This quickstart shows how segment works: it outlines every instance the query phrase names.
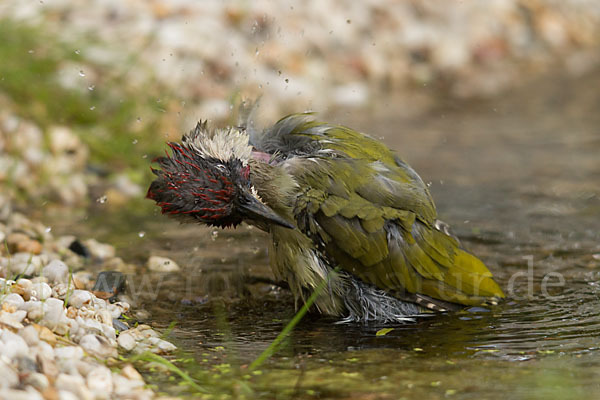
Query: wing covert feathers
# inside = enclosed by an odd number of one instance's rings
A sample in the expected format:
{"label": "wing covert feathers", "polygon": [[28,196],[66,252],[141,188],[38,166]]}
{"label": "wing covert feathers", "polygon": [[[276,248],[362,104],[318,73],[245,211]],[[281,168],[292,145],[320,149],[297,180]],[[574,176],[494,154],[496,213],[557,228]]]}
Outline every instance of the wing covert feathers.
{"label": "wing covert feathers", "polygon": [[461,249],[457,240],[438,228],[435,206],[426,186],[416,172],[382,143],[348,128],[313,121],[308,114],[297,114],[282,119],[259,137],[253,138],[253,144],[258,150],[277,155],[277,161],[293,178],[300,188],[292,210],[299,228],[317,244],[335,264],[364,281],[421,305],[431,303],[431,309],[449,309],[448,303],[471,305],[480,304],[491,298],[501,298],[505,295],[492,278],[492,274],[480,260]]}

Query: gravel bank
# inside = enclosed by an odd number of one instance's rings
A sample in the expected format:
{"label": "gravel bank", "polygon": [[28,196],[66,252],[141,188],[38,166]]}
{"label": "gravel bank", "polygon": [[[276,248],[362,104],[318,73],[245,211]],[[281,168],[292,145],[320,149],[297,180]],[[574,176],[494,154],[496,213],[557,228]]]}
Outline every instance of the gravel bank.
{"label": "gravel bank", "polygon": [[115,255],[115,249],[108,245],[89,240],[81,243],[69,236],[55,238],[47,227],[11,210],[8,201],[0,196],[0,241],[4,244],[0,252],[0,377],[0,399],[150,399],[156,397],[133,366],[116,360],[119,355],[138,354],[148,351],[159,354],[171,353],[176,346],[160,338],[159,334],[147,325],[127,325],[131,320],[121,318],[131,310],[125,295],[109,299],[114,294],[95,290],[93,275],[83,268],[86,257],[104,265],[124,264]]}

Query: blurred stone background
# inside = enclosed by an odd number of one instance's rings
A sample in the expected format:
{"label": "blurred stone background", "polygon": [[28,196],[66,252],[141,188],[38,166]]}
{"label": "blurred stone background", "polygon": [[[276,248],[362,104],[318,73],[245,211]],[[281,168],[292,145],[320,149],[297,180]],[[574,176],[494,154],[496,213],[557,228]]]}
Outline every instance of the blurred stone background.
{"label": "blurred stone background", "polygon": [[357,2],[346,0],[301,1],[199,1],[91,0],[84,3],[71,0],[46,0],[35,2],[4,0],[0,4],[1,61],[0,70],[0,183],[12,197],[45,199],[74,204],[91,200],[102,204],[108,196],[116,205],[130,197],[141,197],[149,157],[159,152],[166,138],[176,139],[200,117],[223,123],[232,121],[233,104],[246,97],[261,97],[261,114],[270,121],[287,113],[310,109],[326,114],[339,109],[371,113],[384,103],[388,112],[411,113],[443,101],[489,98],[547,72],[559,70],[580,76],[600,63],[600,3],[593,0],[471,0],[442,2],[430,0],[396,1],[372,0]]}

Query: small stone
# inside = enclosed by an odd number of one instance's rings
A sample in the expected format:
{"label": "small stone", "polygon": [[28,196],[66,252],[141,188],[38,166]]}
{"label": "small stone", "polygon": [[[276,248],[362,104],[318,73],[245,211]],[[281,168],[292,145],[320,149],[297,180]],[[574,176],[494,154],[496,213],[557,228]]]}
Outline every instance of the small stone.
{"label": "small stone", "polygon": [[108,244],[101,243],[94,239],[87,239],[84,243],[87,248],[92,256],[93,257],[98,259],[103,260],[115,257],[116,251],[114,247]]}
{"label": "small stone", "polygon": [[91,256],[90,252],[87,247],[83,244],[77,239],[71,236],[62,238],[68,238],[62,240],[69,240],[70,244],[66,247],[70,250],[81,257],[88,258]]}
{"label": "small stone", "polygon": [[173,351],[176,349],[176,346],[171,343],[156,336],[147,337],[146,341],[152,348],[152,352],[157,353],[165,353]]}
{"label": "small stone", "polygon": [[82,348],[87,352],[93,355],[104,358],[112,357],[116,357],[117,353],[116,349],[112,346],[108,340],[100,336],[92,334],[88,334],[83,336],[79,343]]}
{"label": "small stone", "polygon": [[33,326],[35,325],[28,325],[23,329],[19,330],[18,334],[23,338],[28,345],[29,346],[36,346],[39,342],[39,337],[38,330]]}
{"label": "small stone", "polygon": [[173,272],[181,270],[177,263],[170,259],[165,257],[155,256],[151,256],[148,261],[147,265],[150,270],[154,272]]}
{"label": "small stone", "polygon": [[33,387],[27,387],[25,390],[7,389],[0,391],[0,398],[4,399],[17,400],[44,400],[41,394],[36,391]]}
{"label": "small stone", "polygon": [[17,372],[9,365],[0,359],[0,388],[9,388],[17,386],[19,383],[19,378]]}
{"label": "small stone", "polygon": [[72,276],[74,287],[77,289],[82,289],[80,290],[88,289],[92,287],[92,280],[93,276],[90,272],[86,271],[80,271],[76,273]]}
{"label": "small stone", "polygon": [[6,241],[7,245],[11,253],[17,253],[21,252],[23,253],[40,254],[42,250],[42,246],[40,242],[36,240],[32,239],[28,236],[22,233],[12,233],[6,236]]}
{"label": "small stone", "polygon": [[42,301],[34,301],[30,300],[25,302],[22,307],[23,310],[27,311],[27,318],[32,321],[39,321],[44,315],[44,309]]}
{"label": "small stone", "polygon": [[92,294],[89,292],[85,290],[74,290],[72,294],[70,295],[68,300],[68,304],[73,306],[77,308],[81,308],[84,304],[89,304],[92,300]]}
{"label": "small stone", "polygon": [[126,366],[122,368],[121,373],[121,375],[125,377],[130,380],[134,380],[143,381],[143,379],[141,375],[131,364],[127,364]]}
{"label": "small stone", "polygon": [[87,333],[101,334],[103,333],[103,329],[102,324],[98,321],[92,318],[83,318],[79,315],[76,319],[76,321],[80,328],[84,329]]}
{"label": "small stone", "polygon": [[99,397],[103,397],[107,394],[112,392],[113,390],[112,374],[109,368],[104,366],[100,366],[91,370],[87,375],[86,379],[87,385],[90,390],[95,396]]}
{"label": "small stone", "polygon": [[24,327],[21,323],[25,316],[26,316],[27,312],[23,310],[19,310],[11,313],[4,311],[0,311],[0,326],[8,327],[16,330],[21,329]]}
{"label": "small stone", "polygon": [[16,311],[17,309],[18,308],[14,305],[9,303],[3,303],[0,309],[0,310],[8,313],[12,313]]}
{"label": "small stone", "polygon": [[138,380],[131,380],[119,374],[113,373],[113,381],[114,393],[118,396],[123,396],[127,397],[131,395],[134,390],[143,388],[145,382]]}
{"label": "small stone", "polygon": [[3,344],[3,348],[0,354],[5,357],[9,359],[13,359],[19,356],[27,356],[29,349],[28,345],[22,337],[6,329],[3,329],[0,338],[1,343]]}
{"label": "small stone", "polygon": [[52,286],[52,297],[58,298],[62,300],[65,300],[68,292],[69,294],[73,287],[69,288],[67,284],[63,283],[57,283]]}
{"label": "small stone", "polygon": [[66,333],[65,325],[66,315],[65,316],[64,302],[61,300],[53,298],[48,298],[43,304],[44,315],[42,319],[39,323],[40,325],[44,325],[57,333],[62,334]]}
{"label": "small stone", "polygon": [[125,322],[118,319],[113,319],[113,326],[115,330],[119,332],[123,332],[129,329],[129,327]]}
{"label": "small stone", "polygon": [[123,332],[118,336],[117,341],[118,345],[122,348],[127,351],[132,351],[136,344],[136,341],[134,337],[126,331],[127,332]]}
{"label": "small stone", "polygon": [[19,252],[12,255],[10,259],[10,272],[17,275],[32,275],[41,268],[42,263],[42,259],[38,256],[30,253]]}
{"label": "small stone", "polygon": [[44,326],[33,324],[34,328],[38,331],[38,335],[39,339],[44,341],[49,344],[53,346],[56,344],[57,340],[56,336],[51,330]]}
{"label": "small stone", "polygon": [[41,392],[45,391],[49,386],[49,381],[47,377],[43,374],[38,372],[32,372],[25,377],[24,382],[26,385],[30,385],[37,390]]}
{"label": "small stone", "polygon": [[57,390],[57,395],[54,397],[57,398],[59,400],[79,400],[77,396],[73,393],[69,391],[63,390],[59,390],[58,392]]}
{"label": "small stone", "polygon": [[93,399],[93,396],[88,389],[84,380],[81,376],[77,375],[72,375],[60,373],[57,378],[55,384],[56,388],[59,390],[69,391],[75,395],[80,399],[86,400],[89,399]]}
{"label": "small stone", "polygon": [[69,360],[78,360],[82,358],[84,354],[82,348],[78,346],[65,346],[61,347],[56,347],[54,350],[55,355],[57,358],[61,358]]}
{"label": "small stone", "polygon": [[49,282],[54,283],[66,283],[68,279],[69,273],[69,269],[67,265],[62,261],[57,259],[52,261],[44,267],[42,271],[42,275],[48,278]]}
{"label": "small stone", "polygon": [[40,370],[45,376],[49,377],[49,379],[54,379],[59,373],[59,369],[54,360],[54,356],[50,357],[49,355],[39,352],[36,357],[37,362]]}
{"label": "small stone", "polygon": [[134,311],[134,314],[136,319],[141,321],[145,321],[149,320],[151,316],[150,312],[144,309],[141,309]]}
{"label": "small stone", "polygon": [[18,280],[17,280],[15,285],[13,285],[12,289],[13,293],[15,293],[21,295],[24,299],[25,300],[29,300],[30,298],[30,294],[31,288],[33,284],[31,280],[23,278],[22,278]]}
{"label": "small stone", "polygon": [[38,282],[40,283],[33,283],[31,287],[30,294],[31,297],[35,297],[38,300],[44,301],[50,297],[52,293],[52,289],[51,288],[47,283],[43,282]]}
{"label": "small stone", "polygon": [[22,296],[17,293],[9,293],[1,299],[3,305],[8,304],[12,305],[18,309],[22,306],[25,301],[24,300]]}

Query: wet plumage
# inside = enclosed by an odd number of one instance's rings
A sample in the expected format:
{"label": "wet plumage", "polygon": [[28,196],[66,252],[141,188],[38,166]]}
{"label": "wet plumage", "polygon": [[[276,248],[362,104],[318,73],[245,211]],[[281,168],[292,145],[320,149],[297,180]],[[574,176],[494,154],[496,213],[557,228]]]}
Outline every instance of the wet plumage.
{"label": "wet plumage", "polygon": [[[215,141],[220,131],[197,128],[185,139],[198,144],[189,148],[198,157],[211,160],[205,165],[240,162],[241,167],[249,169],[248,179],[240,181],[251,188],[246,193],[256,192],[254,206],[257,202],[265,208],[251,213],[238,212],[238,207],[233,200],[226,224],[193,217],[194,212],[188,213],[199,222],[220,226],[235,225],[241,218],[269,232],[272,238],[269,253],[271,265],[276,277],[287,282],[299,301],[305,300],[324,279],[329,279],[327,289],[317,297],[316,308],[322,313],[353,321],[402,321],[427,309],[440,311],[454,308],[456,304],[477,305],[503,297],[502,291],[494,281],[487,267],[475,257],[461,249],[459,242],[449,234],[447,226],[438,220],[434,204],[426,186],[416,172],[381,142],[348,128],[314,121],[310,114],[296,114],[284,118],[268,129],[257,131],[250,126],[239,128],[251,147],[227,153],[226,139],[209,156],[200,150],[206,140]],[[161,205],[165,198],[155,189],[169,187],[164,183],[171,165],[174,175],[179,168],[169,160],[178,158],[176,144],[171,156],[158,160],[162,169],[147,195]],[[195,206],[181,205],[177,210],[193,211]],[[163,212],[174,213],[172,208],[162,206]],[[204,192],[214,184],[206,181]],[[237,219],[230,224],[232,214]]]}

